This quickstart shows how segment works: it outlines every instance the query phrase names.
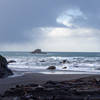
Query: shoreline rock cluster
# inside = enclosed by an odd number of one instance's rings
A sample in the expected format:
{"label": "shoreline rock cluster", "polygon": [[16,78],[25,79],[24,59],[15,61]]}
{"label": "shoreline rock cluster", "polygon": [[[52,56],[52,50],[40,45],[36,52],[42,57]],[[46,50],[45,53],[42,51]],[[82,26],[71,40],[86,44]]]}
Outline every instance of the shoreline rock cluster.
{"label": "shoreline rock cluster", "polygon": [[[47,70],[56,70],[56,66],[52,65],[48,67]],[[59,63],[61,64],[65,64],[68,63],[66,64],[71,63],[69,61],[65,59],[66,60],[63,60]],[[67,69],[67,67],[65,66],[63,67],[61,68],[63,69]]]}
{"label": "shoreline rock cluster", "polygon": [[8,63],[5,57],[4,57],[0,55],[0,78],[4,78],[10,76],[8,75],[13,75],[13,72],[9,69],[7,65],[8,65]]}
{"label": "shoreline rock cluster", "polygon": [[1,96],[2,100],[4,99],[2,98],[14,98],[10,100],[15,100],[16,97],[16,100],[100,100],[100,80],[98,80],[95,78],[82,78],[82,79],[67,81],[60,82],[54,81],[48,81],[45,83],[41,85],[32,83],[27,85],[16,85],[16,87],[15,88],[11,88],[4,93],[5,94]]}

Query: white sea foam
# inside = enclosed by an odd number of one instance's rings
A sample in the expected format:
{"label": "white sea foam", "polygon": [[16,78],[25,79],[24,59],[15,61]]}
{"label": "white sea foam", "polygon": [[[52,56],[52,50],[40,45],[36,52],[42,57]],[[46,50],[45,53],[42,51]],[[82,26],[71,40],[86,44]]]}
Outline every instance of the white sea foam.
{"label": "white sea foam", "polygon": [[[47,73],[60,73],[58,74],[63,73],[61,74],[65,73],[63,74],[73,73],[71,72],[76,73],[99,73],[100,71],[100,57],[66,57],[50,56],[7,56],[7,60],[14,60],[17,62],[9,64],[9,66],[8,67],[15,71],[28,72],[32,72]],[[48,71],[47,68],[52,65],[56,66],[56,71]],[[71,63],[67,63],[67,62],[64,64],[59,63],[63,60],[67,60]],[[67,69],[63,69],[63,67],[67,67]]]}

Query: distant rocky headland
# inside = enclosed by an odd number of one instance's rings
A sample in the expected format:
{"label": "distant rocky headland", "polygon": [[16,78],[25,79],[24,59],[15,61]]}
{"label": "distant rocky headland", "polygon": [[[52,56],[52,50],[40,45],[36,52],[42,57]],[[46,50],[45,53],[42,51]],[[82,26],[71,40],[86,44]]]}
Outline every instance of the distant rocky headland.
{"label": "distant rocky headland", "polygon": [[44,52],[40,49],[36,49],[30,53],[35,54],[47,54],[47,52]]}

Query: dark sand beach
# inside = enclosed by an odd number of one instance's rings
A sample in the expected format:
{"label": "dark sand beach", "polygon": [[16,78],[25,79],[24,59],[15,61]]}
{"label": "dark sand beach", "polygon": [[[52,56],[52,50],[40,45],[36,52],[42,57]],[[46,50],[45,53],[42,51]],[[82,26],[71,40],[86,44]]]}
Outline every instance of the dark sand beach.
{"label": "dark sand beach", "polygon": [[[87,80],[92,79],[93,82],[95,78],[97,80],[99,81],[100,79],[100,75],[94,75],[78,74],[65,74],[67,75],[61,74],[44,74],[32,73],[28,73],[30,74],[26,74],[22,76],[8,78],[2,79],[0,79],[0,95],[3,95],[5,92],[6,91],[10,89],[11,88],[15,88],[17,84],[19,86],[23,85],[25,86],[29,84],[36,84],[41,85],[45,84],[45,83],[50,81],[54,82],[58,82],[57,84],[60,82],[64,82],[68,81],[70,82],[72,80],[84,79]],[[5,98],[4,97],[1,99],[0,100],[25,100],[23,99],[12,99],[12,97],[9,97],[9,96]],[[84,81],[85,87],[87,87],[87,85],[85,83]],[[27,100],[34,100],[32,99],[24,99]],[[90,82],[86,81],[87,84]],[[80,100],[84,100],[82,99],[77,99]],[[75,99],[71,99],[69,100],[73,100]],[[74,85],[77,86],[77,85],[78,84]],[[80,86],[80,81],[79,84]],[[49,99],[52,100],[54,99]],[[98,100],[100,99],[95,99]],[[48,98],[47,100],[49,100]],[[66,98],[65,100],[67,100]],[[86,100],[88,100],[87,98]]]}
{"label": "dark sand beach", "polygon": [[81,74],[65,74],[67,75],[63,74],[42,74],[36,73],[32,73],[30,74],[26,74],[22,76],[14,77],[10,78],[0,79],[0,93],[2,93],[6,90],[17,85],[18,84],[26,84],[31,83],[42,84],[50,80],[53,81],[63,81],[68,80],[79,79],[80,78],[92,76],[93,75],[87,75],[83,74],[85,75]]}

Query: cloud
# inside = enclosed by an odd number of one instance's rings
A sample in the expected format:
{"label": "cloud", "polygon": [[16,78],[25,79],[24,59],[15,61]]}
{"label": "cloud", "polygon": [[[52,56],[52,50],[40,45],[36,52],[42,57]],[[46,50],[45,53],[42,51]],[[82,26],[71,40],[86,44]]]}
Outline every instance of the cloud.
{"label": "cloud", "polygon": [[45,36],[57,38],[62,38],[60,37],[67,38],[73,37],[76,38],[78,37],[83,38],[90,38],[95,36],[96,38],[95,34],[99,34],[100,32],[100,30],[96,29],[82,28],[76,28],[72,29],[68,28],[61,28],[57,27],[55,28],[49,27],[46,27],[38,29],[41,30],[41,33],[45,33]]}
{"label": "cloud", "polygon": [[[32,47],[32,42],[34,45],[34,41],[33,41],[29,44],[27,45],[28,49],[28,50],[32,50],[32,48],[37,48],[41,48],[46,51],[46,50],[53,51],[73,51],[71,52],[80,51],[98,51],[100,48],[98,45],[99,45],[99,40],[98,42],[100,35],[99,36],[100,30],[96,29],[88,28],[76,28],[78,29],[74,28],[72,29],[68,28],[54,27],[39,27],[41,28],[33,29],[32,28],[32,32],[34,32],[38,30],[38,34],[40,35],[36,35],[38,40],[36,40],[36,42],[34,46]],[[96,34],[98,35],[95,35]]]}
{"label": "cloud", "polygon": [[[75,50],[84,50],[85,47],[86,49],[85,50],[92,51],[90,50],[98,51],[100,50],[99,46],[100,36],[100,30],[99,32],[100,26],[100,15],[99,11],[100,11],[99,7],[100,1],[98,0],[79,0],[75,1],[71,0],[42,0],[44,1],[38,0],[15,0],[17,1],[11,0],[1,0],[0,3],[0,46],[1,46],[0,50],[26,50],[24,45],[27,45],[27,50],[31,50],[33,48],[39,47],[43,48],[47,50],[49,49],[56,50],[60,50],[59,48],[63,48],[61,50],[67,50],[65,49],[72,50],[74,46]],[[64,47],[66,42],[67,47]],[[90,43],[94,44],[93,45],[92,47]],[[87,45],[86,47],[84,46]],[[17,49],[12,49],[15,48]]]}
{"label": "cloud", "polygon": [[[87,17],[82,13],[84,12],[80,11],[80,9],[75,8],[73,9],[68,9],[68,10],[63,12],[56,20],[58,23],[63,24],[68,27],[79,27],[77,26],[84,22],[86,19],[87,21]],[[80,20],[81,22],[81,23],[79,22]]]}

